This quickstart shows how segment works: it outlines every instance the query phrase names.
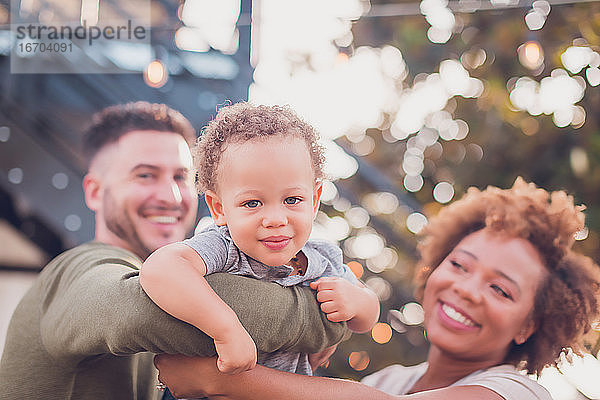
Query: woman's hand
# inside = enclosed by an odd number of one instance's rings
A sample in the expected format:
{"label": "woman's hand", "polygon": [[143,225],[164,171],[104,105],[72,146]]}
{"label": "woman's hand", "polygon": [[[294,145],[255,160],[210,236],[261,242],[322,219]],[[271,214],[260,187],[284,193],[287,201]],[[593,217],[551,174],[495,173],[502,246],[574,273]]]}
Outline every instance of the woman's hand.
{"label": "woman's hand", "polygon": [[218,371],[216,364],[216,358],[190,357],[179,355],[160,354],[154,357],[154,364],[159,371],[159,381],[165,384],[170,390],[173,395],[178,398],[183,397],[189,398],[206,397],[212,397],[227,398],[220,394],[218,388],[223,386],[222,379],[225,375]]}

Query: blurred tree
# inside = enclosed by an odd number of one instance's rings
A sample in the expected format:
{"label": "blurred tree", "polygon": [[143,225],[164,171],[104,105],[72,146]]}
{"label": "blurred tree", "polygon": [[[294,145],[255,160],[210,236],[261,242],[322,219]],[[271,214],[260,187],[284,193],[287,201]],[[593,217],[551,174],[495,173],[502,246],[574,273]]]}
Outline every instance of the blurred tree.
{"label": "blurred tree", "polygon": [[[597,201],[600,193],[600,140],[598,111],[600,107],[599,76],[594,76],[600,63],[600,4],[593,2],[553,5],[543,1],[527,7],[489,7],[471,12],[458,12],[460,2],[449,2],[455,19],[451,38],[443,44],[432,43],[428,38],[429,23],[418,11],[418,3],[372,1],[371,12],[353,24],[353,44],[340,50],[350,55],[361,46],[380,48],[389,44],[400,50],[410,74],[399,83],[398,91],[410,89],[429,75],[438,72],[440,63],[447,59],[459,61],[471,76],[482,81],[484,90],[477,98],[452,97],[443,108],[455,119],[468,123],[468,134],[463,140],[441,140],[424,150],[423,186],[412,194],[404,188],[403,158],[412,136],[399,140],[391,136],[389,127],[395,115],[388,115],[381,126],[368,129],[366,134],[375,144],[375,151],[362,153],[350,138],[337,139],[339,144],[383,177],[395,194],[416,200],[427,216],[433,215],[441,206],[433,197],[433,188],[441,181],[451,182],[457,199],[471,186],[483,188],[489,185],[510,187],[518,175],[549,190],[563,189],[574,195],[576,202],[587,205],[587,238],[576,243],[577,249],[600,262],[600,205]],[[410,274],[406,269],[415,264],[414,237],[406,228],[407,209],[400,207],[396,212],[386,215],[372,215],[371,223],[379,231],[386,230],[387,245],[397,250],[399,259],[395,267],[376,274],[366,270],[363,280],[378,274],[391,284],[392,294],[383,302],[382,319],[392,323],[396,330],[387,344],[378,344],[368,335],[356,335],[335,354],[325,372],[332,375],[357,378],[391,363],[413,364],[422,360],[426,350],[422,328],[394,321],[394,312],[411,300]],[[574,78],[583,91],[583,98],[575,103],[573,116],[566,124],[560,121],[559,115],[531,114],[518,108],[511,96],[520,78],[527,77],[539,84],[544,78],[562,75]],[[335,184],[341,189],[353,194],[355,203],[360,205],[369,193],[381,191],[359,168],[359,174]],[[570,68],[564,54],[571,47],[591,49],[590,61],[582,63],[582,69]],[[382,9],[399,10],[396,16],[379,16]],[[532,54],[523,54],[526,42],[533,42]],[[329,215],[342,214],[334,207],[324,207]],[[569,94],[560,90],[552,95],[559,98]],[[354,355],[354,363],[350,353],[364,349],[365,353]],[[537,22],[527,15],[536,13]],[[533,31],[536,23],[544,26]],[[365,357],[370,360],[365,369]],[[600,349],[597,342],[594,351]]]}

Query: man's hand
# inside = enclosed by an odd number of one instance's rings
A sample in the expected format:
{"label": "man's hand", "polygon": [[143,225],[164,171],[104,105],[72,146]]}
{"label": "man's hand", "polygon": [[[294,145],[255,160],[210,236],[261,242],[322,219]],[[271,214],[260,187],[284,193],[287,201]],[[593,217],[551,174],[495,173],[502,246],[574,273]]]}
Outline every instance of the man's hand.
{"label": "man's hand", "polygon": [[255,343],[246,330],[240,325],[220,338],[214,338],[215,347],[218,354],[217,367],[221,372],[228,374],[237,374],[252,369],[256,366],[257,358],[257,352]]}

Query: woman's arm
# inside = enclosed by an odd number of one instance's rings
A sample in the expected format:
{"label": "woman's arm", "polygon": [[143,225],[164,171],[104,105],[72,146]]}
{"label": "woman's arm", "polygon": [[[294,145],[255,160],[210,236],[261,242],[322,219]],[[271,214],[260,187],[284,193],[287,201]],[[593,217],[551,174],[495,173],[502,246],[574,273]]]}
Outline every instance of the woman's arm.
{"label": "woman's arm", "polygon": [[362,400],[366,399],[379,400],[401,399],[412,400],[503,400],[503,398],[491,390],[480,386],[455,386],[408,395],[393,396],[357,382],[332,378],[314,377],[290,373],[259,366],[253,369],[234,376],[222,374],[217,370],[215,358],[194,358],[177,355],[160,355],[155,358],[155,364],[159,371],[159,380],[167,385],[176,397],[207,397],[235,400],[279,399],[294,400]]}
{"label": "woman's arm", "polygon": [[168,386],[175,397],[203,397],[229,399],[253,399],[320,400],[343,399],[348,400],[359,399],[388,400],[397,398],[357,382],[337,379],[305,376],[268,368],[258,365],[252,370],[235,375],[224,375],[217,370],[215,358],[195,358],[178,355],[160,355],[155,358],[155,364],[159,371],[159,380]]}

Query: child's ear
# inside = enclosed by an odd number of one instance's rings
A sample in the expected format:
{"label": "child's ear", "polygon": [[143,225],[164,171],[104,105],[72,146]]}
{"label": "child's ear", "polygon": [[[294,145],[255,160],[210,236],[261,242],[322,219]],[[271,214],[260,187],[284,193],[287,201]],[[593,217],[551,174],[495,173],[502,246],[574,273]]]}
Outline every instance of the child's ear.
{"label": "child's ear", "polygon": [[205,200],[208,207],[211,215],[217,226],[218,225],[225,225],[227,223],[223,208],[223,204],[218,196],[214,191],[208,190],[205,194]]}
{"label": "child's ear", "polygon": [[321,181],[317,181],[313,192],[313,211],[316,216],[317,211],[318,211],[320,199],[322,192],[323,187]]}

